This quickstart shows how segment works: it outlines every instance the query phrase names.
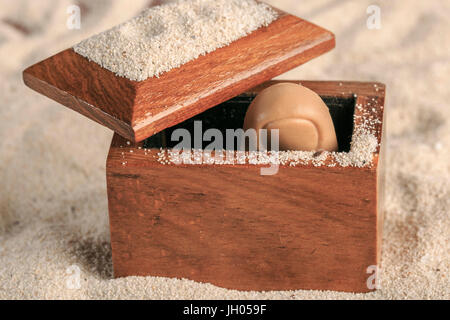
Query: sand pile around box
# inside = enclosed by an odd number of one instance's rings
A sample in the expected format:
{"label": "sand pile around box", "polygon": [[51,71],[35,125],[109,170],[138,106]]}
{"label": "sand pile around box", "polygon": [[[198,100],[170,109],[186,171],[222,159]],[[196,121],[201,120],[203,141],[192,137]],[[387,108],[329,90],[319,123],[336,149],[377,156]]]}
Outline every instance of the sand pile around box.
{"label": "sand pile around box", "polygon": [[[28,66],[130,18],[140,12],[149,1],[106,0],[102,1],[80,0],[83,18],[81,30],[68,30],[66,8],[74,2],[67,0],[13,1],[0,1],[0,180],[0,298],[143,298],[147,299],[182,298],[217,298],[292,299],[341,298],[345,299],[428,298],[450,299],[449,265],[450,239],[450,91],[447,86],[450,80],[449,48],[450,44],[449,1],[397,1],[381,2],[382,29],[369,31],[366,26],[366,9],[373,1],[342,1],[326,0],[312,1],[272,0],[268,2],[325,27],[336,34],[338,46],[335,50],[288,73],[283,78],[311,80],[344,80],[379,81],[387,84],[387,193],[381,280],[382,290],[368,294],[304,291],[256,293],[231,291],[190,281],[148,277],[140,278],[112,279],[105,176],[105,161],[112,135],[109,130],[26,88],[21,81],[21,71]],[[73,289],[71,275],[80,270],[80,289]]]}

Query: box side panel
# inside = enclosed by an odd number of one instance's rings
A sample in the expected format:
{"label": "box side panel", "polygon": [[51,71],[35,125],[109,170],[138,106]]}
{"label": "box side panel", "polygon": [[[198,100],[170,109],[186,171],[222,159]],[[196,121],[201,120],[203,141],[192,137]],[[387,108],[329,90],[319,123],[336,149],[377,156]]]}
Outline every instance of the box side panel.
{"label": "box side panel", "polygon": [[184,167],[162,166],[149,167],[109,166],[107,174],[112,248],[115,276],[144,275],[184,278],[239,290],[276,290],[311,289],[368,292],[366,268],[377,263],[376,170],[353,168],[280,168],[278,175],[260,177],[258,168],[212,166],[208,167]]}
{"label": "box side panel", "polygon": [[381,134],[380,151],[378,160],[377,173],[377,188],[378,204],[377,210],[378,218],[377,222],[378,236],[378,241],[377,245],[378,249],[378,253],[377,265],[381,267],[382,244],[383,234],[383,229],[385,210],[386,188],[386,150],[387,146],[386,137],[387,126],[386,119],[385,97],[384,94],[378,98],[378,105],[383,106],[380,111],[382,112]]}

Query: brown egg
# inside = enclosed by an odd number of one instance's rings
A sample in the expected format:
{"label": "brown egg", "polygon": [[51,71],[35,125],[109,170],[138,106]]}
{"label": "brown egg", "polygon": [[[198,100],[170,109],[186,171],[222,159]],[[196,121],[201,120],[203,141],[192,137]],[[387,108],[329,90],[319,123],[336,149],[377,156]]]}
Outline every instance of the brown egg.
{"label": "brown egg", "polygon": [[[338,151],[338,146],[337,139],[332,119],[329,112],[328,108],[320,97],[313,91],[300,85],[292,83],[281,83],[267,88],[260,92],[250,105],[245,117],[244,124],[244,131],[252,128],[256,130],[265,129],[270,133],[270,129],[279,129],[279,150],[290,150],[313,151],[325,150],[328,151]],[[270,144],[270,134],[268,140]]]}

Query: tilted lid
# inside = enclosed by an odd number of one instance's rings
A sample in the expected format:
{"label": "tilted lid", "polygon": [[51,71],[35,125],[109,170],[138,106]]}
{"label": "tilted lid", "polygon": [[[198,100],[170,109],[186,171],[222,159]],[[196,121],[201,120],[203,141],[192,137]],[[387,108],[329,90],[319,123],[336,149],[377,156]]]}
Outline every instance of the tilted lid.
{"label": "tilted lid", "polygon": [[[138,142],[164,129],[177,124],[304,63],[334,48],[335,44],[334,35],[330,32],[304,20],[274,8],[270,7],[277,15],[274,21],[220,48],[166,71],[141,81],[134,81],[119,72],[113,72],[78,53],[72,48],[63,51],[26,69],[23,74],[25,84],[36,91],[110,128],[131,141]],[[169,10],[171,6],[166,6],[163,10]]]}

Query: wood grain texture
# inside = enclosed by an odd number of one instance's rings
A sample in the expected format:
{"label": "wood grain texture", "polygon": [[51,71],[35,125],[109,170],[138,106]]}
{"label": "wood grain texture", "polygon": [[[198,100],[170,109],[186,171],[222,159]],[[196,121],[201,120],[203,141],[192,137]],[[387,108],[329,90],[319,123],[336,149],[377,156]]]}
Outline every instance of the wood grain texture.
{"label": "wood grain texture", "polygon": [[128,166],[117,171],[111,168],[108,173],[111,238],[115,276],[144,275],[184,278],[210,283],[223,287],[241,290],[283,290],[306,289],[354,291],[361,292],[368,291],[366,284],[368,266],[377,264],[376,201],[376,174],[372,170],[316,168],[281,168],[278,174],[273,176],[261,176],[257,167],[250,168],[228,167],[151,167],[139,170]]}
{"label": "wood grain texture", "polygon": [[131,141],[140,141],[168,127],[172,126],[225,101],[251,88],[310,60],[332,49],[335,45],[334,34],[295,16],[280,12],[279,18],[267,27],[263,27],[223,48],[217,50],[157,77],[138,82],[119,77],[107,70],[68,49],[30,67],[24,71],[23,76],[26,85],[56,101],[110,128]]}
{"label": "wood grain texture", "polygon": [[[348,167],[281,166],[279,173],[272,176],[260,176],[261,165],[163,165],[155,159],[159,150],[142,150],[142,143],[130,144],[116,133],[113,140],[107,162],[107,177],[112,253],[115,276],[148,275],[190,279],[232,289],[245,290],[284,290],[307,289],[367,292],[367,267],[380,264],[382,229],[382,213],[380,208],[383,175],[379,167],[379,152],[375,152],[373,166],[364,168]],[[374,83],[332,82],[301,82],[304,86],[315,88],[318,93],[339,94],[352,90],[351,94],[357,94],[364,110],[376,109],[375,115],[382,121],[384,106],[384,85],[378,84],[383,90],[374,91]],[[376,107],[369,106],[370,96],[380,100]],[[378,139],[382,143],[382,123]]]}

